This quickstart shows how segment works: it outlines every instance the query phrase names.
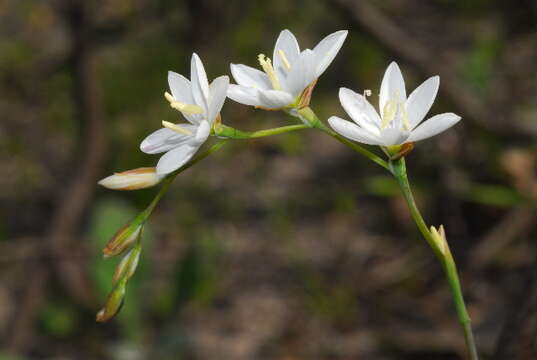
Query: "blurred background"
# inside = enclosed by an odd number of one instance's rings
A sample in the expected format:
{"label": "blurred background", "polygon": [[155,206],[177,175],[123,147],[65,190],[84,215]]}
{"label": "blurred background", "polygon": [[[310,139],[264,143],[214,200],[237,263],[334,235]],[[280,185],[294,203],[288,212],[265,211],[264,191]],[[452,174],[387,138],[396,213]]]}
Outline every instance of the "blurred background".
{"label": "blurred background", "polygon": [[[190,55],[195,51],[202,57],[210,79],[229,72],[229,62],[257,65],[257,53],[271,54],[278,33],[286,27],[295,33],[302,48],[313,47],[323,36],[343,28],[351,31],[340,53],[316,85],[311,105],[322,119],[343,113],[336,95],[339,86],[373,90],[373,104],[386,66],[394,59],[401,65],[409,91],[434,74],[441,75],[440,94],[430,114],[452,111],[464,119],[448,132],[420,143],[406,159],[418,201],[430,226],[444,224],[460,272],[482,359],[537,359],[537,281],[535,205],[537,201],[536,157],[537,153],[537,3],[530,0],[428,0],[352,1],[348,0],[254,1],[206,0],[171,1],[131,0],[0,0],[0,165],[3,174],[0,178],[0,359],[410,359],[459,359],[464,355],[463,341],[442,271],[411,220],[396,184],[386,172],[323,134],[310,130],[251,141],[236,141],[178,177],[147,225],[140,268],[128,285],[126,301],[121,313],[111,323],[95,324],[95,315],[111,288],[111,277],[118,259],[102,259],[101,249],[115,231],[147,205],[158,189],[116,192],[97,187],[96,181],[114,172],[156,164],[158,157],[140,153],[138,143],[164,120],[175,121],[178,115],[163,98],[169,69],[188,76]],[[280,113],[256,110],[227,101],[222,114],[225,123],[245,131],[287,125],[297,121]]]}

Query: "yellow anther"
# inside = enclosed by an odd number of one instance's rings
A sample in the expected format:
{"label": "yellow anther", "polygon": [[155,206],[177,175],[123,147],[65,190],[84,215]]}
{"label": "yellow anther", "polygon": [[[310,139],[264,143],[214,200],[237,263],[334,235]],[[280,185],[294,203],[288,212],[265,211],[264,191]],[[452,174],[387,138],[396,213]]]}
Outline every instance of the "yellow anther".
{"label": "yellow anther", "polygon": [[277,90],[281,90],[281,88],[280,84],[273,67],[270,58],[268,58],[263,54],[259,54],[258,56],[258,60],[261,66],[271,82],[273,89]]}
{"label": "yellow anther", "polygon": [[173,123],[166,121],[162,121],[162,125],[167,128],[174,131],[184,135],[192,136],[193,134],[192,132],[177,125]]}
{"label": "yellow anther", "polygon": [[176,101],[172,95],[167,92],[165,92],[164,96],[169,103],[172,108],[186,114],[201,114],[205,111],[200,106],[192,104],[186,104]]}
{"label": "yellow anther", "polygon": [[288,60],[286,56],[284,51],[280,49],[278,50],[278,54],[287,71],[288,71],[291,69],[291,65]]}
{"label": "yellow anther", "polygon": [[176,101],[175,100],[174,98],[170,93],[166,92],[164,94],[165,99],[169,102],[171,103]]}

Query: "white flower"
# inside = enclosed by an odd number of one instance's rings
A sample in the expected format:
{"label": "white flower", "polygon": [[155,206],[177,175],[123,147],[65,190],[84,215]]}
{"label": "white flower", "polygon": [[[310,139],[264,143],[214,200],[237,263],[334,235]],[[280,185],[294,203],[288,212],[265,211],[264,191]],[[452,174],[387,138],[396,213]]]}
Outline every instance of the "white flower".
{"label": "white flower", "polygon": [[318,43],[313,50],[308,49],[301,51],[294,35],[288,30],[283,30],[277,39],[273,55],[273,62],[262,54],[258,55],[258,59],[263,71],[241,64],[231,64],[231,72],[238,85],[230,85],[228,91],[228,97],[240,103],[267,109],[279,109],[295,103],[306,88],[312,84],[325,70],[333,60],[339,51],[347,35],[348,31],[340,31],[330,34]]}
{"label": "white flower", "polygon": [[[390,146],[413,142],[434,136],[442,132],[458,122],[462,118],[454,113],[445,113],[434,116],[422,123],[422,121],[432,105],[436,96],[439,85],[439,76],[434,76],[428,79],[412,92],[407,99],[404,80],[397,63],[393,62],[387,68],[381,84],[379,99],[380,117],[375,109],[368,101],[365,96],[358,94],[347,88],[340,88],[339,95],[340,101],[344,109],[355,123],[333,116],[327,121],[336,132],[352,140],[371,145]],[[366,90],[364,95],[370,95],[370,91]]]}
{"label": "white flower", "polygon": [[209,136],[214,123],[224,103],[230,79],[226,76],[219,76],[209,85],[204,67],[198,55],[194,53],[191,60],[191,81],[181,75],[171,71],[167,74],[171,95],[165,92],[165,96],[171,107],[181,112],[191,124],[174,124],[162,121],[164,128],[157,130],[144,139],[140,146],[143,152],[151,154],[166,152],[160,159],[156,168],[157,175],[164,175],[174,171],[189,161]]}

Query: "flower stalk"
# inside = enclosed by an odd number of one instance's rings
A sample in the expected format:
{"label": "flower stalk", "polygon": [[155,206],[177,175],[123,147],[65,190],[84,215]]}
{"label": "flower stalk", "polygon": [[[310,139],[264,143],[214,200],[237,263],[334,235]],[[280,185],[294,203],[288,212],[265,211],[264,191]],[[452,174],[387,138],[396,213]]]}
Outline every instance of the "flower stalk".
{"label": "flower stalk", "polygon": [[[429,230],[418,208],[412,193],[406,170],[404,157],[399,159],[389,162],[390,170],[398,182],[413,219],[421,233],[439,260],[441,264],[448,281],[458,318],[464,332],[465,341],[469,359],[474,360],[478,360],[478,355],[471,326],[471,320],[468,314],[463,296],[460,282],[456,265],[448,246],[444,234],[439,234],[436,229],[432,232]],[[439,241],[438,236],[443,238]]]}
{"label": "flower stalk", "polygon": [[222,124],[214,127],[214,134],[220,138],[237,139],[252,139],[281,134],[285,133],[300,130],[307,129],[310,127],[303,124],[286,126],[263,130],[248,132],[242,131]]}
{"label": "flower stalk", "polygon": [[361,146],[349,140],[335,132],[328,127],[323,123],[319,119],[314,112],[309,106],[299,110],[298,113],[304,123],[308,123],[310,127],[318,129],[333,137],[340,142],[345,145],[352,149],[361,155],[364,156],[382,167],[387,170],[389,170],[388,163],[380,157]]}

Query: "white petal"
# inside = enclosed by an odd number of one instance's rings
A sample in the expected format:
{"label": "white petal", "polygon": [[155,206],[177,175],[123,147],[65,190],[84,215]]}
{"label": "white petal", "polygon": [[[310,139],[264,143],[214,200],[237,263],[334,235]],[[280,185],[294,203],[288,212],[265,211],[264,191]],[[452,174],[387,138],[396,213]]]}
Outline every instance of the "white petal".
{"label": "white petal", "polygon": [[284,89],[295,97],[299,96],[302,92],[312,81],[316,79],[315,62],[315,54],[311,49],[306,49],[300,54],[297,62],[291,69],[284,84]]}
{"label": "white petal", "polygon": [[259,99],[261,103],[260,105],[267,108],[272,109],[278,109],[290,104],[295,100],[292,95],[286,92],[277,90],[267,90],[265,91],[259,91]]}
{"label": "white petal", "polygon": [[230,84],[227,91],[227,96],[231,99],[237,102],[245,105],[254,106],[260,106],[261,104],[259,97],[259,90],[252,87],[247,87],[239,85]]}
{"label": "white petal", "polygon": [[451,127],[459,121],[461,117],[453,113],[444,113],[432,117],[424,122],[412,131],[407,141],[412,142],[422,140],[436,135]]}
{"label": "white petal", "polygon": [[346,88],[340,88],[339,93],[339,98],[342,106],[347,113],[356,123],[370,132],[376,134],[380,134],[379,128],[381,121],[378,114],[374,108],[364,96]]}
{"label": "white petal", "polygon": [[169,151],[162,156],[159,160],[157,166],[157,175],[165,175],[170,173],[176,170],[182,166],[191,159],[199,147],[188,144],[184,144]]}
{"label": "white petal", "polygon": [[223,105],[226,98],[229,84],[229,76],[221,76],[212,81],[210,86],[209,95],[209,107],[208,111],[207,120],[212,125],[216,117],[220,111]]}
{"label": "white petal", "polygon": [[436,97],[439,86],[440,78],[437,76],[433,76],[424,82],[409,95],[406,104],[406,108],[411,129],[415,128],[424,118],[430,109]]}
{"label": "white petal", "polygon": [[280,49],[283,52],[285,57],[291,66],[291,69],[298,59],[300,52],[298,43],[295,37],[292,32],[286,29],[281,32],[276,42],[273,54],[273,66],[277,73],[279,78],[281,79],[286,76],[288,70],[285,66],[279,53]]}
{"label": "white petal", "polygon": [[[192,89],[191,82],[182,75],[171,71],[168,71],[168,81],[171,93],[175,100],[182,103],[189,104],[195,104],[192,94]],[[183,112],[183,116],[190,122],[194,124],[198,124],[202,120],[203,116],[202,114],[184,114]]]}
{"label": "white petal", "polygon": [[[162,128],[152,133],[143,140],[140,146],[141,151],[150,154],[154,154],[164,152],[170,150],[170,149],[188,141],[192,138],[192,136],[180,134],[167,128]],[[180,124],[180,126],[192,132],[196,131],[196,126],[188,124]]]}
{"label": "white petal", "polygon": [[345,137],[358,142],[371,145],[380,145],[380,140],[375,135],[370,133],[366,130],[360,127],[352,122],[345,120],[335,116],[333,116],[328,119],[329,124],[336,132]]}
{"label": "white petal", "polygon": [[391,99],[397,99],[404,104],[406,101],[406,93],[404,80],[401,72],[396,62],[392,62],[388,67],[383,78],[381,85],[379,99],[379,107],[380,115],[382,116],[386,102]]}
{"label": "white petal", "polygon": [[200,146],[205,142],[210,134],[211,128],[211,126],[208,121],[202,121],[196,132],[194,140],[192,142],[193,145]]}
{"label": "white petal", "polygon": [[182,75],[172,71],[168,71],[168,81],[171,93],[175,100],[187,104],[193,104],[194,102],[192,94],[191,82],[186,78]]}
{"label": "white petal", "polygon": [[316,58],[316,77],[319,77],[326,69],[331,63],[339,51],[345,40],[348,33],[348,30],[342,30],[333,33],[329,35],[322,40],[317,44],[313,50],[315,54]]}
{"label": "white petal", "polygon": [[257,69],[241,64],[231,64],[230,67],[232,75],[236,82],[240,85],[249,87],[253,87],[265,90],[272,89],[272,86],[270,81],[265,73]]}
{"label": "white petal", "polygon": [[206,73],[203,65],[198,55],[194,53],[191,60],[191,72],[192,94],[196,104],[204,108],[207,112],[208,108],[207,104],[209,92],[209,86]]}
{"label": "white petal", "polygon": [[390,127],[381,130],[381,134],[380,136],[382,140],[382,145],[386,146],[399,145],[405,143],[411,132],[402,130],[400,127]]}

